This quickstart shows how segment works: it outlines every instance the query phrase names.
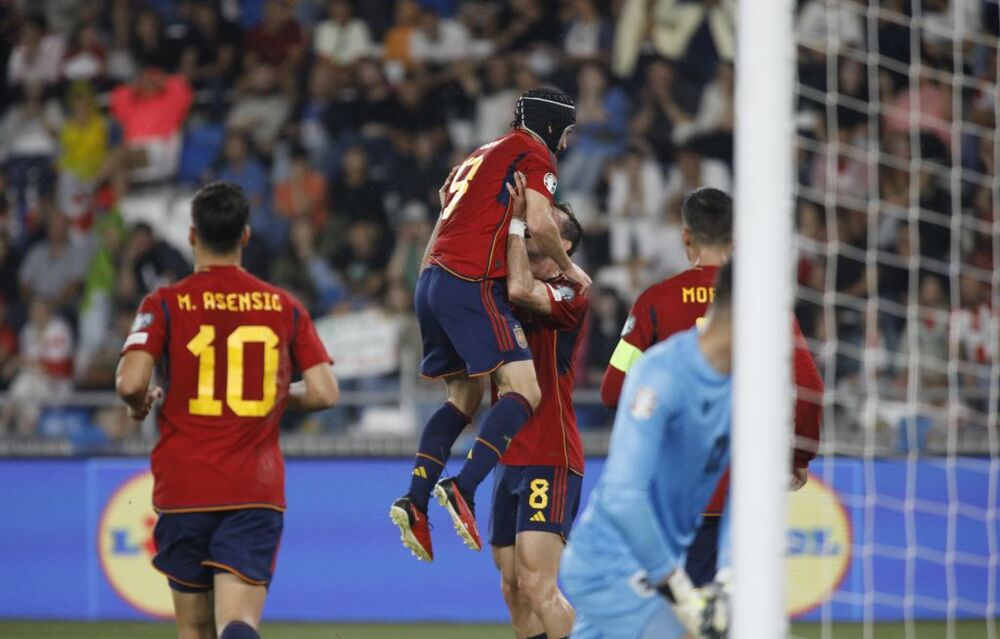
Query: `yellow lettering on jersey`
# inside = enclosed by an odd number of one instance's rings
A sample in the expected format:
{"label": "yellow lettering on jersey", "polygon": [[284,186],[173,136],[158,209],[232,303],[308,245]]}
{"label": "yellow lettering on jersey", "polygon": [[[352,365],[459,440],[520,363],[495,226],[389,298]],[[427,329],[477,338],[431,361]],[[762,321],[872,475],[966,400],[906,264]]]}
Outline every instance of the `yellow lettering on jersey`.
{"label": "yellow lettering on jersey", "polygon": [[215,305],[214,294],[206,291],[207,292],[203,292],[203,305],[205,310],[215,310]]}
{"label": "yellow lettering on jersey", "polygon": [[238,306],[240,312],[249,311],[251,306],[251,300],[250,293],[240,293],[238,296]]}
{"label": "yellow lettering on jersey", "polygon": [[264,300],[264,306],[263,310],[268,311],[273,311],[271,301],[272,303],[272,296],[266,294],[263,296]]}
{"label": "yellow lettering on jersey", "polygon": [[272,306],[275,311],[282,311],[282,305],[281,300],[279,295],[273,293],[272,298]]}
{"label": "yellow lettering on jersey", "polygon": [[226,310],[226,298],[225,294],[221,293],[215,293],[216,303],[217,310]]}
{"label": "yellow lettering on jersey", "polygon": [[[232,312],[265,311],[281,312],[283,307],[280,295],[276,294],[266,293],[260,291],[233,293],[226,293],[206,291],[203,295],[203,309],[208,310],[228,311]],[[189,295],[178,295],[178,304],[182,310],[198,310],[191,302]]]}
{"label": "yellow lettering on jersey", "polygon": [[186,294],[177,294],[177,301],[178,307],[182,310],[188,311],[193,310],[191,302],[190,295]]}
{"label": "yellow lettering on jersey", "polygon": [[251,292],[252,310],[259,311],[263,309],[263,297],[262,293],[258,291]]}
{"label": "yellow lettering on jersey", "polygon": [[694,303],[707,304],[714,300],[714,287],[707,287],[700,286],[696,287],[682,287],[682,303]]}

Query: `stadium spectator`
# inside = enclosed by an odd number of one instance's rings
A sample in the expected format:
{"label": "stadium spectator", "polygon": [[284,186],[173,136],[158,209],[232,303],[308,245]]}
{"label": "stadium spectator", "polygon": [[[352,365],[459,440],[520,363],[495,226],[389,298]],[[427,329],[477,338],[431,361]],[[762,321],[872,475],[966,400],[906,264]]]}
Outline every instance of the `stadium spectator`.
{"label": "stadium spectator", "polygon": [[425,9],[422,13],[415,29],[410,35],[411,57],[414,62],[425,64],[435,68],[442,68],[447,65],[469,57],[471,53],[471,41],[469,33],[463,24],[455,19],[443,18],[433,9]]}
{"label": "stadium spectator", "polygon": [[588,63],[582,66],[578,74],[578,96],[576,102],[576,126],[573,132],[573,143],[560,165],[559,179],[561,186],[569,192],[591,193],[598,183],[607,161],[624,151],[629,103],[621,88],[609,85],[608,77],[602,66],[596,63]]}
{"label": "stadium spectator", "polygon": [[368,26],[364,21],[354,16],[351,2],[347,0],[330,0],[328,19],[316,26],[313,36],[313,51],[328,63],[338,66],[350,66],[369,54],[372,46],[371,37]]}
{"label": "stadium spectator", "polygon": [[62,126],[59,135],[61,153],[58,160],[59,176],[59,207],[73,218],[78,218],[90,208],[90,196],[94,189],[96,180],[106,160],[109,145],[108,124],[98,107],[92,86],[86,82],[81,81],[71,85],[68,95],[68,117]]}
{"label": "stadium spectator", "polygon": [[252,67],[259,63],[275,68],[279,76],[290,83],[294,82],[295,72],[302,60],[305,52],[306,40],[300,25],[296,22],[288,0],[266,0],[264,5],[263,22],[245,32],[244,47],[247,67]]}
{"label": "stadium spectator", "polygon": [[431,134],[420,133],[415,136],[412,146],[412,154],[407,160],[405,169],[394,186],[398,193],[400,200],[404,205],[408,203],[419,203],[423,211],[430,213],[439,208],[438,186],[448,174],[448,168],[437,151],[435,139]]}
{"label": "stadium spectator", "polygon": [[325,227],[327,220],[327,183],[325,177],[318,171],[310,167],[308,156],[304,149],[297,147],[291,151],[288,177],[275,186],[274,207],[276,213],[291,221],[302,219],[308,222],[315,232],[319,232]]}
{"label": "stadium spectator", "polygon": [[659,243],[658,230],[661,224],[664,207],[665,183],[659,166],[642,145],[633,144],[627,149],[620,159],[612,164],[608,176],[608,195],[606,209],[609,217],[608,222],[612,260],[617,263],[629,262],[635,255],[647,261],[667,248]]}
{"label": "stadium spectator", "polygon": [[191,86],[183,76],[166,74],[157,67],[147,66],[137,74],[133,83],[120,85],[111,92],[110,110],[122,128],[124,144],[111,153],[101,177],[112,177],[119,194],[125,193],[128,180],[145,181],[165,180],[175,175],[179,164],[182,126],[190,108],[193,97]]}
{"label": "stadium spectator", "polygon": [[703,89],[696,114],[692,119],[683,109],[676,109],[677,122],[672,137],[674,143],[680,147],[689,141],[696,141],[699,148],[703,149],[708,156],[732,163],[734,112],[734,70],[731,62],[723,62],[718,65],[715,78]]}
{"label": "stadium spectator", "polygon": [[24,99],[9,108],[0,123],[0,158],[4,158],[4,167],[15,195],[15,205],[20,227],[24,225],[29,206],[42,195],[50,193],[54,179],[53,164],[58,151],[58,133],[64,117],[57,101],[45,99],[43,86],[37,82],[31,81],[23,86]]}
{"label": "stadium spectator", "polygon": [[5,432],[13,426],[16,433],[23,437],[32,436],[40,418],[43,402],[47,400],[65,398],[72,390],[73,336],[69,323],[54,312],[53,305],[41,297],[36,297],[30,303],[27,323],[22,328],[19,338],[19,350],[16,371],[9,388],[9,401],[0,406],[0,432]]}
{"label": "stadium spectator", "polygon": [[614,290],[609,288],[598,288],[592,296],[591,305],[591,314],[588,333],[588,343],[586,349],[586,380],[592,385],[598,385],[621,337],[622,327],[625,323],[628,312],[628,308]]}
{"label": "stadium spectator", "polygon": [[402,285],[406,291],[412,294],[416,284],[423,262],[425,248],[430,237],[432,228],[426,207],[411,201],[402,207],[400,220],[396,230],[395,245],[388,266],[387,275],[391,283]]}
{"label": "stadium spectator", "polygon": [[34,84],[51,85],[61,80],[64,45],[62,38],[55,34],[48,33],[45,18],[37,14],[27,16],[22,20],[18,43],[14,48],[7,63],[7,83],[14,85]]}
{"label": "stadium spectator", "polygon": [[146,223],[137,223],[131,230],[129,240],[123,253],[119,272],[118,293],[121,300],[133,305],[158,287],[169,285],[190,274],[191,270],[189,264],[179,252],[169,244],[156,237],[151,226]]}
{"label": "stadium spectator", "polygon": [[638,93],[638,102],[630,124],[632,133],[644,137],[656,151],[658,159],[665,164],[673,161],[674,145],[674,131],[688,121],[696,103],[694,94],[678,76],[673,65],[664,59],[654,59],[644,70],[644,82]]}
{"label": "stadium spectator", "polygon": [[18,339],[17,333],[9,318],[9,306],[6,300],[0,295],[0,390],[6,390],[17,369]]}
{"label": "stadium spectator", "polygon": [[486,61],[485,71],[480,75],[471,65],[463,65],[459,81],[467,97],[475,102],[473,145],[482,145],[504,135],[509,128],[508,115],[513,111],[514,105],[520,93],[513,85],[510,59],[502,56],[495,56]]}
{"label": "stadium spectator", "polygon": [[10,232],[0,226],[0,298],[9,303],[15,303],[19,297],[18,275],[20,267],[20,255],[11,238]]}
{"label": "stadium spectator", "polygon": [[193,9],[193,19],[191,27],[183,44],[183,52],[181,58],[181,71],[192,83],[195,87],[205,87],[217,92],[232,86],[237,76],[240,62],[240,51],[242,44],[242,33],[238,25],[225,19],[215,4],[208,2],[197,2]]}
{"label": "stadium spectator", "polygon": [[728,168],[721,161],[704,158],[692,143],[677,149],[676,161],[668,173],[663,195],[668,215],[679,216],[682,200],[687,194],[700,187],[705,186],[713,187],[728,193],[731,188],[731,179]]}
{"label": "stadium spectator", "polygon": [[99,81],[104,79],[107,72],[108,52],[102,41],[101,33],[95,25],[84,23],[71,35],[63,63],[62,74],[66,81]]}
{"label": "stadium spectator", "polygon": [[315,230],[307,219],[297,219],[291,225],[288,241],[271,262],[270,281],[298,296],[311,309],[318,315],[325,314],[343,300],[346,292],[340,278],[321,251],[328,237],[317,237]]}
{"label": "stadium spectator", "polygon": [[166,37],[163,25],[158,13],[150,7],[139,11],[135,19],[134,29],[130,43],[130,51],[132,62],[140,68],[153,67],[169,72],[177,69],[178,57],[176,52]]}
{"label": "stadium spectator", "polygon": [[111,210],[102,214],[93,228],[93,252],[86,271],[79,307],[79,316],[77,330],[79,344],[75,360],[75,370],[81,372],[88,369],[89,362],[104,341],[111,323],[117,289],[117,277],[127,239],[125,225],[117,210]]}
{"label": "stadium spectator", "polygon": [[399,66],[398,73],[410,67],[413,61],[411,53],[411,38],[421,16],[421,8],[419,3],[414,0],[396,0],[393,27],[386,33],[383,43],[383,58],[387,64],[393,64]]}
{"label": "stadium spectator", "polygon": [[344,154],[340,176],[331,183],[331,206],[335,219],[343,223],[350,224],[356,221],[365,220],[373,222],[376,226],[385,227],[387,220],[382,199],[380,184],[371,178],[368,156],[363,147],[354,145]]}
{"label": "stadium spectator", "polygon": [[85,249],[71,240],[69,233],[69,221],[65,215],[57,211],[51,211],[48,215],[45,238],[30,248],[21,265],[18,277],[20,288],[20,296],[22,300],[44,300],[57,309],[65,309],[73,306],[81,290],[83,275],[85,271],[87,257]]}
{"label": "stadium spectator", "polygon": [[371,219],[361,218],[349,223],[346,233],[346,243],[334,254],[333,262],[355,304],[366,305],[381,298],[386,286],[385,269],[389,260],[391,248],[384,228]]}
{"label": "stadium spectator", "polygon": [[285,123],[292,111],[292,103],[279,86],[279,72],[276,68],[263,64],[250,62],[246,66],[246,81],[243,88],[239,91],[226,120],[227,127],[247,132],[252,138],[259,152],[267,154],[272,151]]}
{"label": "stadium spectator", "polygon": [[563,37],[563,53],[567,63],[573,65],[593,61],[605,64],[609,61],[614,29],[601,14],[594,0],[572,0],[568,5],[567,12],[568,16]]}

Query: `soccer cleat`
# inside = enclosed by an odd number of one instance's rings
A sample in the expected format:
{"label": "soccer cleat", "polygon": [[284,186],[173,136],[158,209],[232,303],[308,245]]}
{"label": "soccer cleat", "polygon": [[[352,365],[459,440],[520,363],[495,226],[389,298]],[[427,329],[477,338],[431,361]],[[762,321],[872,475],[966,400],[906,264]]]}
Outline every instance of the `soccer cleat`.
{"label": "soccer cleat", "polygon": [[457,533],[469,548],[476,551],[481,551],[482,545],[475,519],[473,500],[462,494],[454,478],[447,478],[438,482],[433,491],[440,504],[446,508],[451,518]]}
{"label": "soccer cleat", "polygon": [[425,512],[421,511],[411,498],[404,496],[396,500],[391,506],[389,515],[393,523],[400,528],[402,544],[419,560],[429,562],[433,561],[433,553],[428,518]]}

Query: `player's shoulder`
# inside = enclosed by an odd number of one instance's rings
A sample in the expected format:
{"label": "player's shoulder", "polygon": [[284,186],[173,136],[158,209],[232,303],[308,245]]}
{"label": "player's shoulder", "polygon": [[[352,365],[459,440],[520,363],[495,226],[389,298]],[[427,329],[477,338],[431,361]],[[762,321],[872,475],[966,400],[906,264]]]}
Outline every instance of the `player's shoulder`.
{"label": "player's shoulder", "polygon": [[637,304],[641,302],[647,305],[656,305],[665,301],[673,301],[676,294],[691,286],[711,286],[714,282],[717,267],[694,267],[653,284],[643,291],[637,299]]}

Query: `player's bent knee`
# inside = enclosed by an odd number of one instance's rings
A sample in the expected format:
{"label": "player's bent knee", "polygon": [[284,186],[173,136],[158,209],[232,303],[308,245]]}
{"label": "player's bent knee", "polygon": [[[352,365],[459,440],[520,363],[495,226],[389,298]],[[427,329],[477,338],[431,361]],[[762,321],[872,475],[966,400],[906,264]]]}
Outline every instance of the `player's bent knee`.
{"label": "player's bent knee", "polygon": [[509,606],[517,602],[520,593],[519,593],[516,579],[503,576],[501,579],[501,590],[504,600]]}
{"label": "player's bent knee", "polygon": [[557,591],[555,579],[539,571],[521,569],[518,574],[517,581],[517,592],[535,609],[545,605],[555,596]]}

